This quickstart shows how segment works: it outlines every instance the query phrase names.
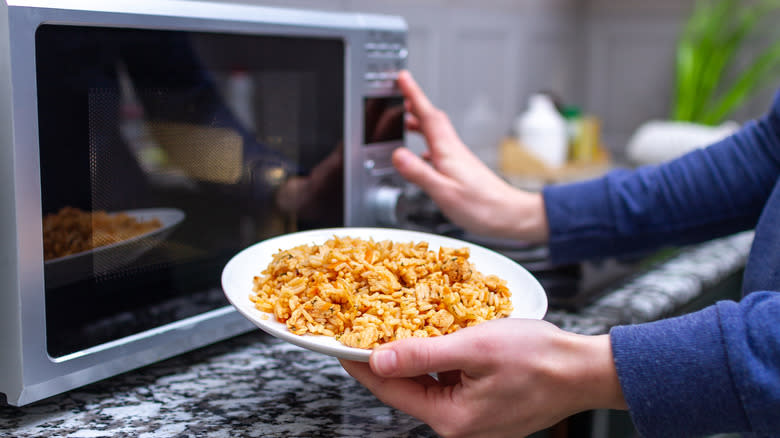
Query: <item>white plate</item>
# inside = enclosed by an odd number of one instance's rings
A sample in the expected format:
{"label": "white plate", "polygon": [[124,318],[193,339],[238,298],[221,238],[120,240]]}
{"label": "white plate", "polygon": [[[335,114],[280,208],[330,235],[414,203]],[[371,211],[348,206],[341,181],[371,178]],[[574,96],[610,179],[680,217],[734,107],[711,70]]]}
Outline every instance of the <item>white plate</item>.
{"label": "white plate", "polygon": [[368,361],[371,350],[345,346],[333,337],[317,335],[297,335],[290,332],[285,325],[275,320],[273,314],[258,311],[249,297],[252,293],[253,277],[260,275],[270,262],[277,251],[308,244],[321,244],[335,236],[371,239],[375,241],[390,240],[401,243],[425,241],[429,243],[429,250],[436,250],[440,247],[460,248],[467,246],[470,250],[470,260],[481,273],[488,275],[493,274],[505,279],[512,294],[513,311],[510,317],[515,318],[541,319],[545,315],[547,308],[546,294],[539,282],[524,268],[507,257],[477,245],[456,239],[421,232],[380,228],[330,228],[293,233],[262,241],[241,251],[226,264],[222,274],[222,284],[226,297],[237,310],[261,329],[274,336],[301,347],[336,357],[364,362]]}
{"label": "white plate", "polygon": [[156,218],[161,222],[161,227],[125,240],[78,253],[44,261],[44,267],[47,287],[55,287],[83,279],[91,275],[104,273],[121,268],[132,262],[165,239],[176,226],[185,219],[186,215],[182,210],[171,208],[150,208],[112,212],[112,214],[124,213],[140,221],[146,221]]}

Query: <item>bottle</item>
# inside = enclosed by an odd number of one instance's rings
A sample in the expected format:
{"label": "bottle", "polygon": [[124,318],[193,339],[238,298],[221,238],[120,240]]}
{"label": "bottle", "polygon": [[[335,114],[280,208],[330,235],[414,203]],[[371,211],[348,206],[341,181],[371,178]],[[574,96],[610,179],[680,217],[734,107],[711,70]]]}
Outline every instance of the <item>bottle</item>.
{"label": "bottle", "polygon": [[585,117],[579,107],[573,106],[565,106],[561,112],[567,123],[568,147],[568,162],[587,163],[593,160],[592,154],[587,141],[583,141]]}
{"label": "bottle", "polygon": [[558,168],[566,163],[568,152],[568,144],[567,123],[563,116],[559,113],[552,100],[549,96],[542,94],[533,94],[529,99],[527,110],[517,118],[515,125],[518,141],[531,153],[538,158],[547,166],[551,168]]}

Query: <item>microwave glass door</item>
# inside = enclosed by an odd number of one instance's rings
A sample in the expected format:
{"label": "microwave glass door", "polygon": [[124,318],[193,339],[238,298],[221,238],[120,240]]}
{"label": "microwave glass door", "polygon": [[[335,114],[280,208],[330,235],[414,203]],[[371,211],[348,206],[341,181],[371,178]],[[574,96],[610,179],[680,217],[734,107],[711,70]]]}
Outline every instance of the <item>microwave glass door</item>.
{"label": "microwave glass door", "polygon": [[42,25],[36,32],[36,63],[39,128],[47,345],[51,357],[60,357],[228,305],[220,288],[222,266],[238,251],[264,238],[301,229],[343,225],[344,42],[341,38],[291,37],[59,25]]}

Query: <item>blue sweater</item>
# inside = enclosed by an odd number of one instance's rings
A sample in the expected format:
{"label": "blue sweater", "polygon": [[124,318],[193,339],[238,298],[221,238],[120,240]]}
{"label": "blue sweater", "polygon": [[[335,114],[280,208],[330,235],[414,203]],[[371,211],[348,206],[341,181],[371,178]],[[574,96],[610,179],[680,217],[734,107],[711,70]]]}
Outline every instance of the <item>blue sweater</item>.
{"label": "blue sweater", "polygon": [[614,171],[601,178],[585,182],[544,188],[543,192],[550,226],[550,250],[554,261],[566,262],[651,249],[663,245],[687,244],[755,228],[755,237],[744,273],[741,302],[722,301],[695,313],[651,323],[613,327],[610,334],[617,373],[635,426],[644,437],[690,437],[719,432],[745,432],[761,436],[780,436],[780,251],[780,92],[776,93],[770,112],[760,119],[746,124],[734,136],[661,165]]}

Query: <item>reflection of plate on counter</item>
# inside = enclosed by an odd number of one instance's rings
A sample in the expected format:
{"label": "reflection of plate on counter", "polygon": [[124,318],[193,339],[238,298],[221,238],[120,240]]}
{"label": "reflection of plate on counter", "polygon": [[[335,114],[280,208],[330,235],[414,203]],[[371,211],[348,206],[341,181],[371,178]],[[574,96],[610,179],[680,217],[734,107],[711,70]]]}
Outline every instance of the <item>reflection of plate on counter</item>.
{"label": "reflection of plate on counter", "polygon": [[47,287],[57,287],[83,279],[92,275],[104,273],[120,268],[134,261],[143,254],[163,241],[186,216],[184,212],[178,209],[170,208],[152,208],[113,212],[112,214],[123,213],[141,222],[157,219],[162,224],[159,228],[134,236],[122,241],[94,248],[89,250],[44,261],[44,272]]}
{"label": "reflection of plate on counter", "polygon": [[253,290],[253,280],[272,259],[274,254],[281,249],[292,248],[299,245],[320,244],[335,236],[347,236],[378,241],[387,240],[398,242],[427,242],[429,250],[436,251],[440,247],[460,248],[467,247],[471,253],[469,259],[479,271],[505,279],[512,294],[513,311],[510,318],[542,319],[547,309],[547,298],[541,285],[526,269],[502,255],[472,243],[428,233],[396,229],[374,228],[332,228],[304,231],[283,235],[260,242],[241,251],[226,264],[222,274],[222,284],[226,297],[239,312],[265,332],[298,346],[336,357],[360,361],[368,361],[371,350],[345,346],[333,337],[318,335],[297,335],[288,330],[286,325],[277,321],[273,314],[260,311],[249,298]]}

